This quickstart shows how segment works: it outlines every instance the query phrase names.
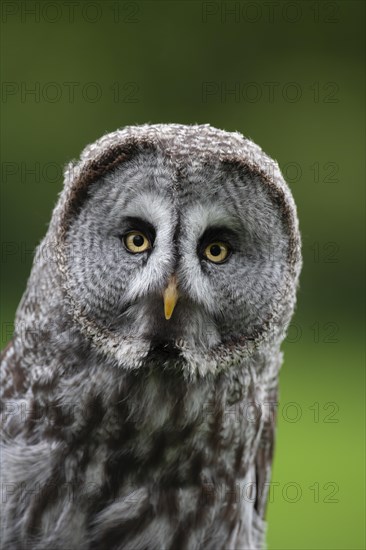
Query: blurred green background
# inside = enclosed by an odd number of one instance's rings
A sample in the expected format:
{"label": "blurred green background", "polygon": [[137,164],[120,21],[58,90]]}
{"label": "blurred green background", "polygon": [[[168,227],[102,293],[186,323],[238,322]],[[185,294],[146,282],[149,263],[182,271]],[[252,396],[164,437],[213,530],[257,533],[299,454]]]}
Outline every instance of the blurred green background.
{"label": "blurred green background", "polygon": [[364,37],[365,5],[363,1],[160,2],[106,2],[2,2],[2,73],[1,244],[2,292],[1,348],[11,336],[14,315],[30,272],[33,249],[43,236],[62,185],[62,167],[88,144],[106,132],[128,124],[152,122],[207,123],[228,130],[237,130],[253,140],[278,161],[293,192],[298,207],[303,243],[304,262],[297,311],[284,346],[285,360],[281,375],[278,432],[271,501],[268,510],[268,543],[270,549],[365,549],[364,428],[364,333],[363,318],[364,244],[363,238],[365,125],[364,120]]}

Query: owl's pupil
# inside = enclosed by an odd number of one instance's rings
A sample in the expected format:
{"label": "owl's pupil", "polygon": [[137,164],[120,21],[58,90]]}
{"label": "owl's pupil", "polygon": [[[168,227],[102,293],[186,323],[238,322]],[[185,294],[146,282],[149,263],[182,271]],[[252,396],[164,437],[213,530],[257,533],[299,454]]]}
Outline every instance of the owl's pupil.
{"label": "owl's pupil", "polygon": [[144,241],[143,237],[140,235],[135,235],[133,238],[133,244],[137,247],[141,247],[143,245]]}
{"label": "owl's pupil", "polygon": [[221,249],[219,245],[213,245],[210,247],[210,251],[212,255],[213,256],[219,256],[221,252]]}

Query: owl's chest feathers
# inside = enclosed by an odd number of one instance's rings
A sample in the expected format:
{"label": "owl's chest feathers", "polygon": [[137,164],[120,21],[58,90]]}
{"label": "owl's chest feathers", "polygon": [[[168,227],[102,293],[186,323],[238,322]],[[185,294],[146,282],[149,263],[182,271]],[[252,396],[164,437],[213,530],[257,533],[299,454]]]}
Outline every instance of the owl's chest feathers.
{"label": "owl's chest feathers", "polygon": [[[241,516],[238,497],[242,485],[251,473],[263,423],[262,409],[256,405],[262,401],[262,387],[253,377],[253,365],[242,366],[238,373],[193,381],[184,380],[177,372],[165,372],[159,368],[134,374],[122,373],[117,369],[94,365],[73,374],[65,374],[43,386],[41,378],[34,387],[34,401],[39,405],[38,418],[31,418],[23,425],[31,444],[51,441],[48,450],[38,457],[32,485],[41,478],[46,492],[31,505],[29,529],[40,529],[42,518],[57,512],[66,498],[71,499],[79,513],[85,514],[85,525],[104,525],[109,538],[111,518],[115,518],[116,537],[124,538],[130,530],[133,518],[138,519],[137,533],[145,520],[153,529],[155,518],[162,517],[171,527],[168,536],[182,538],[190,521],[204,537],[226,518],[232,530]],[[30,472],[28,464],[23,477],[29,480]],[[97,548],[108,547],[108,538]],[[50,498],[54,503],[53,508],[49,506]]]}
{"label": "owl's chest feathers", "polygon": [[45,409],[44,428],[47,435],[66,444],[68,459],[65,463],[65,479],[71,479],[76,471],[78,484],[95,484],[105,493],[110,487],[115,492],[124,491],[126,486],[199,487],[213,483],[224,484],[238,478],[244,477],[254,451],[253,445],[257,439],[262,425],[262,412],[257,406],[260,388],[253,380],[248,370],[244,369],[239,376],[226,376],[189,382],[174,374],[156,370],[134,374],[123,374],[105,369],[92,369],[88,377],[83,372],[68,380],[61,380],[57,389],[57,408]]}

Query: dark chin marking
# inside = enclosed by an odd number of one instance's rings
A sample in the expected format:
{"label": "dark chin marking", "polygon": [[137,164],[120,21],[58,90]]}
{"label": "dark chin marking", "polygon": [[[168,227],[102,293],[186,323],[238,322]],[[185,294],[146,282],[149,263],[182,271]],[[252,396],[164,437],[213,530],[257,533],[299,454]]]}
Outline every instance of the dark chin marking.
{"label": "dark chin marking", "polygon": [[165,340],[153,339],[150,349],[148,353],[148,359],[153,361],[162,362],[167,365],[171,364],[173,366],[178,362],[182,360],[181,353],[179,349],[175,345],[173,341],[169,340]]}

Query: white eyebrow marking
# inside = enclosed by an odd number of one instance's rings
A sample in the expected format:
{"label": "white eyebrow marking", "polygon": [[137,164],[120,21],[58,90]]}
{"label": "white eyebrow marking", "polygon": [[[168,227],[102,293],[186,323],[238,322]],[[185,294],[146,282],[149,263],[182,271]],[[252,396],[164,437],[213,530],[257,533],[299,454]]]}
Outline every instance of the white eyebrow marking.
{"label": "white eyebrow marking", "polygon": [[175,213],[174,208],[170,200],[166,196],[156,193],[141,191],[134,196],[127,204],[124,210],[124,216],[141,217],[149,222],[161,231],[167,232],[175,223]]}
{"label": "white eyebrow marking", "polygon": [[239,221],[221,205],[217,204],[204,205],[204,204],[199,203],[191,206],[188,214],[184,216],[184,221],[186,226],[191,228],[196,239],[202,235],[208,226],[225,226],[235,231],[240,231],[241,227],[240,221]]}

